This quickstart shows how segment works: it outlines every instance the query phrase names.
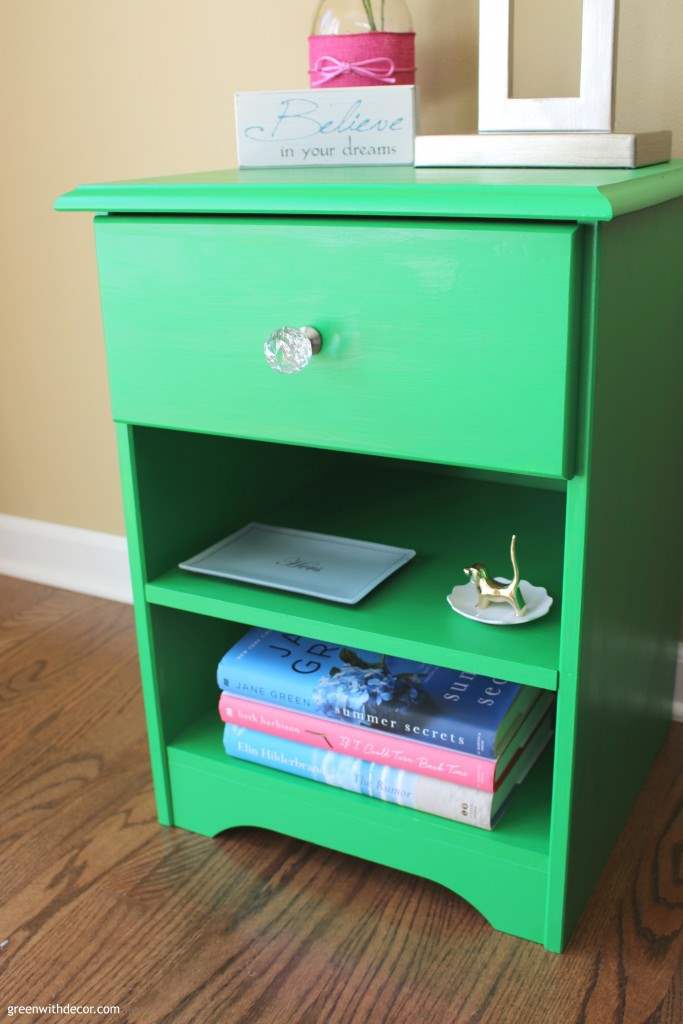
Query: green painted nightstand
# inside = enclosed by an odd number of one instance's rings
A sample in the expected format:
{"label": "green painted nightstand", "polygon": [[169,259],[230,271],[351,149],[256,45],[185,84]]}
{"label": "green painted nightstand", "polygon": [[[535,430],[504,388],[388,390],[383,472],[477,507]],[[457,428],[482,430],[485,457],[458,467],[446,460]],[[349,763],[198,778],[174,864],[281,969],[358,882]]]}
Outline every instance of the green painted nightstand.
{"label": "green painted nightstand", "polygon": [[[665,734],[670,713],[681,590],[681,404],[683,301],[678,272],[683,254],[683,164],[676,162],[635,172],[339,170],[208,174],[80,188],[58,200],[58,209],[97,211],[96,231],[114,416],[117,424],[151,758],[160,821],[210,835],[239,824],[265,827],[433,879],[471,901],[494,927],[562,950]],[[557,691],[557,731],[553,748],[521,787],[499,828],[491,834],[230,759],[223,755],[214,668],[225,649],[250,625],[276,628],[492,675]],[[415,547],[419,555],[411,567],[353,608],[182,573],[176,564],[251,519]],[[547,586],[558,600],[547,619],[513,630],[490,629],[454,616],[444,598],[476,557],[504,567],[512,530],[517,531],[524,575]],[[263,358],[263,342],[284,324],[316,326],[324,347],[303,372],[287,377],[273,373]]]}

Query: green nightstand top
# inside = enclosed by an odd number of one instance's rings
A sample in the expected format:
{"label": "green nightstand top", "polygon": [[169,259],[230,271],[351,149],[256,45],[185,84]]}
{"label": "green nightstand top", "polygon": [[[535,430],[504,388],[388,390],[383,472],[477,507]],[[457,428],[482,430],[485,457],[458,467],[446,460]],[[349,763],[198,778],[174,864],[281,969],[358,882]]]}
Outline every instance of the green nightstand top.
{"label": "green nightstand top", "polygon": [[315,168],[300,170],[219,171],[81,186],[57,199],[57,210],[153,214],[281,214],[428,217],[506,218],[583,221],[606,221],[683,195],[683,159],[636,170],[545,170],[369,168]]}

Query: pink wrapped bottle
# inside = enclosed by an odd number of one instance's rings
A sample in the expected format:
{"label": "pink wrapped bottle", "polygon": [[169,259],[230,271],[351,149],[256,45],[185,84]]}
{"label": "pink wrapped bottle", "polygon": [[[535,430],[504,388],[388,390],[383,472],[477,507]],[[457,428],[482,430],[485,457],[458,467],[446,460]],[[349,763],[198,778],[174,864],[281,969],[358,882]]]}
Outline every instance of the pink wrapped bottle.
{"label": "pink wrapped bottle", "polygon": [[309,42],[309,75],[312,88],[354,87],[378,85],[412,85],[415,81],[415,34],[410,13],[404,0],[320,0]]}

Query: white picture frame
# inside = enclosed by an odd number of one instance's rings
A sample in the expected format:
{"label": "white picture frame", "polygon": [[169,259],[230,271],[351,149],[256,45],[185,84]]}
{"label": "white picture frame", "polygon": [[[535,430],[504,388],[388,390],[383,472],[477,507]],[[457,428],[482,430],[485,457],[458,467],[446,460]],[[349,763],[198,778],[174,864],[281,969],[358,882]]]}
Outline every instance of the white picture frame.
{"label": "white picture frame", "polygon": [[583,0],[580,97],[514,98],[510,96],[511,26],[510,0],[480,0],[479,81],[479,132],[503,132],[512,131],[537,132],[612,131],[613,125],[614,62],[615,58],[616,0]]}

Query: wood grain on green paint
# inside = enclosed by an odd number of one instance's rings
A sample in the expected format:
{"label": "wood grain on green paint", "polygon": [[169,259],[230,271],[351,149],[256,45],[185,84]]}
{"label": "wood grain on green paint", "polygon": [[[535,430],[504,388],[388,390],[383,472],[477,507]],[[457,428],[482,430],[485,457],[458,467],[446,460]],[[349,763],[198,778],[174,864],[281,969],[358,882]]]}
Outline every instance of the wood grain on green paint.
{"label": "wood grain on green paint", "polygon": [[[107,218],[97,219],[97,235],[114,417],[122,421],[552,476],[570,476],[573,460],[573,396],[566,383],[572,379],[575,227],[560,225],[510,225],[269,219]],[[272,372],[263,356],[263,342],[278,326],[316,326],[323,336],[323,350],[303,372],[288,377]]]}

